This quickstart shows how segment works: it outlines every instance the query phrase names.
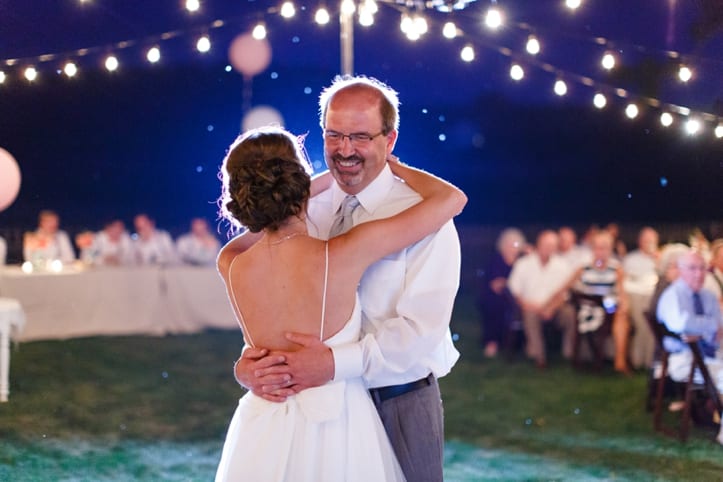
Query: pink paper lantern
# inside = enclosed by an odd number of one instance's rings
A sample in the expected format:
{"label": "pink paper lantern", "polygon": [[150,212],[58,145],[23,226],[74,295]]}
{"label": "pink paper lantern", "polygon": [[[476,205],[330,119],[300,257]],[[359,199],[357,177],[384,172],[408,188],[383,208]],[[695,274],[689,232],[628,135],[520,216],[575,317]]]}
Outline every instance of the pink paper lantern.
{"label": "pink paper lantern", "polygon": [[16,198],[19,192],[21,181],[21,175],[19,167],[16,161],[12,155],[4,149],[0,148],[0,211],[4,210],[12,204]]}
{"label": "pink paper lantern", "polygon": [[260,73],[267,68],[270,63],[272,55],[271,47],[267,39],[257,40],[250,33],[244,33],[239,35],[234,39],[229,47],[228,56],[231,65],[239,72],[247,77],[251,77]]}

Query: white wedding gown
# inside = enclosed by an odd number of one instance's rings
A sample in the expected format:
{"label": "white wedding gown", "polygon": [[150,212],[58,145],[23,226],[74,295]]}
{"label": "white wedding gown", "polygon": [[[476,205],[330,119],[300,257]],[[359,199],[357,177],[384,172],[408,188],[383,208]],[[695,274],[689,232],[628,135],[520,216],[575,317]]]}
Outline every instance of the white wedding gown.
{"label": "white wedding gown", "polygon": [[[241,398],[229,427],[215,481],[233,481],[274,482],[278,481],[309,482],[362,482],[403,481],[404,477],[373,403],[361,378],[333,381],[322,386],[305,390],[281,403],[269,402],[249,392]],[[358,297],[351,317],[339,332],[324,342],[330,346],[352,343],[360,338],[361,310]],[[232,297],[243,326],[243,319]]]}

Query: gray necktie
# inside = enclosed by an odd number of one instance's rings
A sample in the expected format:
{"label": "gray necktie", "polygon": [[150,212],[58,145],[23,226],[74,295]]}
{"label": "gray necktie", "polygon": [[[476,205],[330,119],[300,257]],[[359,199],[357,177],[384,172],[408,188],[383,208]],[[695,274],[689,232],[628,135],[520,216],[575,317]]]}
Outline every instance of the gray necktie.
{"label": "gray necktie", "polygon": [[329,239],[349,231],[353,225],[353,212],[360,204],[356,196],[346,196],[343,201],[329,232]]}

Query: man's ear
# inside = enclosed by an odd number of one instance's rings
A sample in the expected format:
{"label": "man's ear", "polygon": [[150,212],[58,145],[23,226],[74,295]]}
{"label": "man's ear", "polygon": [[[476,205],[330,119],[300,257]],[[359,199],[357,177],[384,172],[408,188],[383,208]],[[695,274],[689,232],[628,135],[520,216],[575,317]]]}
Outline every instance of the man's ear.
{"label": "man's ear", "polygon": [[398,133],[396,130],[392,130],[386,137],[387,138],[386,153],[388,155],[392,153],[396,143],[398,135]]}

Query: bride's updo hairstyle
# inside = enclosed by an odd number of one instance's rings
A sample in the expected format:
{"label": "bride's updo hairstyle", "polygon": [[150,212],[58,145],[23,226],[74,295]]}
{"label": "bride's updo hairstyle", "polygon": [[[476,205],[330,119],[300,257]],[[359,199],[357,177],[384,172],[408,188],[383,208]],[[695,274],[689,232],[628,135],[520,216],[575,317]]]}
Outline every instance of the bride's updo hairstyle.
{"label": "bride's updo hairstyle", "polygon": [[276,231],[289,217],[298,215],[305,209],[310,193],[310,168],[301,146],[301,140],[280,127],[264,127],[249,131],[239,136],[231,146],[223,162],[221,171],[222,183],[222,194],[220,200],[221,216],[229,221],[235,228],[244,227],[255,233],[263,230]]}

